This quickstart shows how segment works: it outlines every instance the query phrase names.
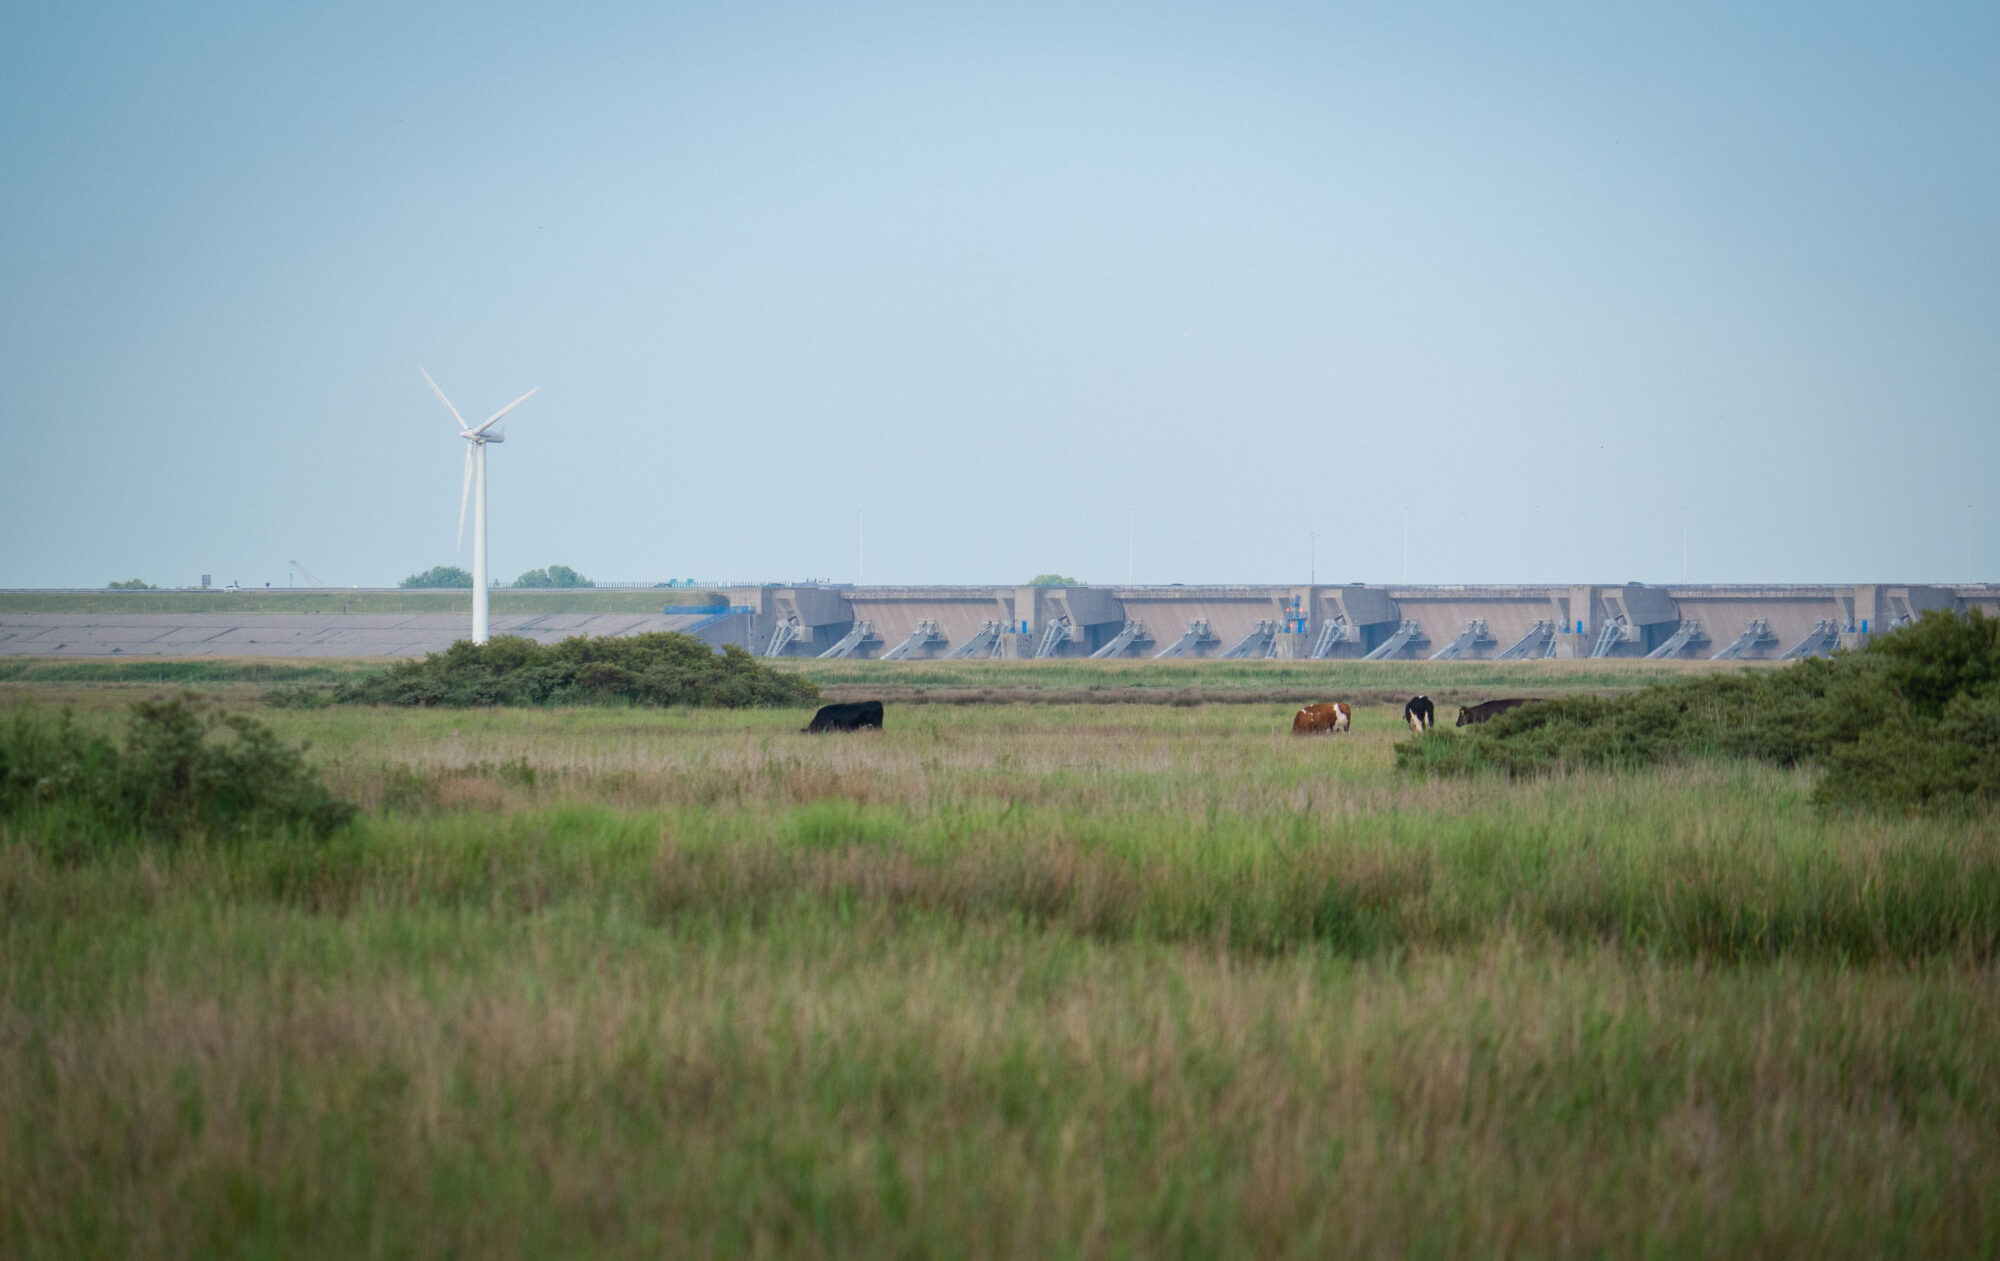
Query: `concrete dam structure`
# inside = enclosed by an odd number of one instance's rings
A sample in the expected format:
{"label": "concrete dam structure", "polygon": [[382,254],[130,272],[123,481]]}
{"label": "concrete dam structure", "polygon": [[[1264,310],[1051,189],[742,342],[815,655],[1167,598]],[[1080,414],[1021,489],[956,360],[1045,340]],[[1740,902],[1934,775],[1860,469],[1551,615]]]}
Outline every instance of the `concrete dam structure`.
{"label": "concrete dam structure", "polygon": [[947,658],[1168,658],[1388,660],[1520,660],[1554,658],[1771,660],[1823,655],[1914,619],[1927,609],[1980,609],[2000,616],[2000,585],[1800,585],[1352,586],[913,587],[773,586],[731,588],[730,613],[697,632],[712,643],[734,643],[759,656],[907,660]]}
{"label": "concrete dam structure", "polygon": [[[718,590],[713,606],[675,606],[652,613],[495,614],[492,632],[551,642],[574,635],[622,636],[672,630],[769,657],[887,660],[980,659],[1122,659],[1529,660],[1555,658],[1774,660],[1827,654],[1938,608],[2000,613],[2000,585],[1710,586],[1002,586],[868,587],[775,584]],[[219,594],[213,612],[144,612],[145,597],[134,597],[132,613],[0,612],[0,656],[156,658],[241,657],[411,657],[446,648],[470,632],[464,613],[234,613]]]}

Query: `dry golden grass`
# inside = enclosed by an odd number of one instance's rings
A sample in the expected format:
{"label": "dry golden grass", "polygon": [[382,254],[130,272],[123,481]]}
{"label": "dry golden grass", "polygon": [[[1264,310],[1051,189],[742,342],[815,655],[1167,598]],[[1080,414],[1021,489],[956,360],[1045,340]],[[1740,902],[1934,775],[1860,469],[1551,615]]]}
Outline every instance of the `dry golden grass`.
{"label": "dry golden grass", "polygon": [[[340,976],[338,969],[239,973],[222,993],[171,950],[95,1010],[6,1022],[8,1044],[33,1048],[34,1072],[0,1078],[0,1113],[18,1126],[1,1161],[17,1255],[182,1255],[235,1242],[330,1254],[391,1238],[400,1250],[526,1257],[559,1250],[834,1253],[1326,1255],[1480,1254],[1979,1255],[1996,1229],[1993,1172],[1999,980],[1987,966],[1917,979],[1898,969],[1737,971],[1698,978],[1644,961],[1550,953],[1511,942],[1354,968],[1311,956],[1248,965],[1225,951],[1090,949],[1021,932],[934,934],[818,920],[722,941],[681,938],[597,956],[562,923],[522,924],[505,937],[505,966]],[[356,945],[379,945],[389,925],[363,925]]]}

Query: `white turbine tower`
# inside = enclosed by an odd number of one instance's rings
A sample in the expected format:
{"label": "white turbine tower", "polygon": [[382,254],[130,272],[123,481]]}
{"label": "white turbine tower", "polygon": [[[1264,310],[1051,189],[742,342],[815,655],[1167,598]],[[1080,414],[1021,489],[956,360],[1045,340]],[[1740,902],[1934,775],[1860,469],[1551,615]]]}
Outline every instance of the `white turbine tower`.
{"label": "white turbine tower", "polygon": [[487,544],[486,445],[504,441],[504,432],[490,429],[494,423],[537,391],[532,389],[496,412],[477,427],[468,426],[447,397],[425,370],[419,368],[424,378],[458,423],[461,437],[468,441],[462,489],[457,548],[462,548],[466,503],[476,481],[477,486],[474,542],[472,642],[483,645],[489,641],[489,606]]}

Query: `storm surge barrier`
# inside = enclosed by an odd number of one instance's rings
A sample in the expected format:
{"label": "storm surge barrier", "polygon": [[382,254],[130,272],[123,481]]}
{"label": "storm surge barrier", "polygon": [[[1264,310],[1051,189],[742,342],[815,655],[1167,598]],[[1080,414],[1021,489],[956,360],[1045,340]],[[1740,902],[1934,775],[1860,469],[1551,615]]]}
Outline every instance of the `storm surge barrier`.
{"label": "storm surge barrier", "polygon": [[1737,660],[1758,649],[1778,642],[1777,636],[1771,631],[1767,619],[1750,619],[1744,632],[1730,644],[1712,656],[1709,660]]}
{"label": "storm surge barrier", "polygon": [[1379,661],[1393,659],[1408,646],[1428,642],[1420,624],[1414,621],[1403,621],[1395,632],[1361,659],[1368,661]]}
{"label": "storm surge barrier", "polygon": [[1268,658],[1274,655],[1277,629],[1275,621],[1259,619],[1249,634],[1221,654],[1222,659]]}
{"label": "storm surge barrier", "polygon": [[980,630],[963,644],[944,654],[944,659],[965,659],[998,656],[1003,637],[1010,629],[1007,623],[995,620],[984,620]]}
{"label": "storm surge barrier", "polygon": [[872,623],[866,620],[857,620],[844,637],[819,655],[818,659],[842,659],[848,657],[865,644],[871,642],[880,642]]}
{"label": "storm surge barrier", "polygon": [[770,658],[781,656],[793,641],[798,638],[802,628],[799,622],[793,619],[784,619],[777,623],[763,656]]}
{"label": "storm surge barrier", "polygon": [[1134,645],[1153,642],[1142,621],[1127,621],[1120,632],[1104,645],[1090,654],[1091,659],[1108,659],[1118,657]]}
{"label": "storm surge barrier", "polygon": [[1351,628],[1343,621],[1335,619],[1324,622],[1317,638],[1310,652],[1310,658],[1317,660],[1331,657],[1338,644],[1352,639]]}
{"label": "storm surge barrier", "polygon": [[1064,618],[1057,618],[1048,624],[1034,654],[1035,659],[1043,659],[1053,657],[1063,643],[1070,641],[1074,636],[1070,622]]}
{"label": "storm surge barrier", "polygon": [[1644,656],[1649,660],[1665,660],[1675,658],[1691,645],[1709,642],[1697,620],[1687,620],[1681,622],[1675,632],[1667,640]]}
{"label": "storm surge barrier", "polygon": [[935,643],[945,643],[945,637],[941,634],[934,620],[920,620],[912,634],[903,641],[882,654],[881,660],[901,660],[907,658],[912,652]]}
{"label": "storm surge barrier", "polygon": [[1169,659],[1183,657],[1196,652],[1203,646],[1219,642],[1206,619],[1194,619],[1188,623],[1187,630],[1180,638],[1155,655],[1154,659]]}
{"label": "storm surge barrier", "polygon": [[1533,658],[1545,658],[1552,653],[1556,630],[1554,623],[1545,619],[1537,619],[1531,629],[1520,639],[1495,656],[1495,660],[1523,660]]}
{"label": "storm surge barrier", "polygon": [[1813,630],[1780,656],[1781,660],[1795,660],[1811,656],[1830,656],[1838,645],[1840,632],[1837,622],[1822,619],[1817,622]]}
{"label": "storm surge barrier", "polygon": [[1464,659],[1468,653],[1482,646],[1493,644],[1497,642],[1488,629],[1486,622],[1480,618],[1468,621],[1464,630],[1450,643],[1431,656],[1430,660],[1455,660]]}

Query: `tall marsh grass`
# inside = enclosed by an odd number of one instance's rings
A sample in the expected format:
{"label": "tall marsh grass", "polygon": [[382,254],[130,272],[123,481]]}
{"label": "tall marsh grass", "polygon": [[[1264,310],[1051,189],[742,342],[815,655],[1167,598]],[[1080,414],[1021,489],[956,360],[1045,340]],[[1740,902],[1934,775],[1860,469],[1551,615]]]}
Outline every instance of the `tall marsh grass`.
{"label": "tall marsh grass", "polygon": [[1292,740],[1282,706],[891,708],[887,731],[828,740],[799,736],[796,711],[274,711],[280,738],[313,738],[316,770],[366,809],[355,826],[314,847],[275,837],[53,861],[44,837],[0,827],[0,1256],[242,1255],[1245,1256],[1993,1256],[2000,1239],[2000,822],[1880,818],[1813,807],[1813,772],[1714,764],[1536,778],[1412,780],[1394,772],[1395,711],[1361,709],[1353,736]]}

